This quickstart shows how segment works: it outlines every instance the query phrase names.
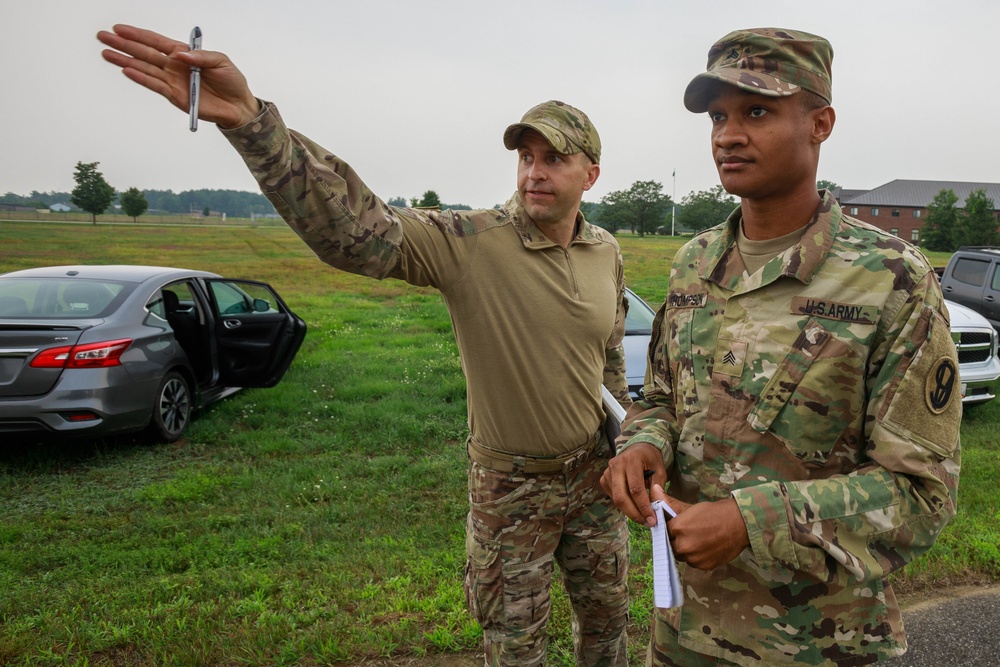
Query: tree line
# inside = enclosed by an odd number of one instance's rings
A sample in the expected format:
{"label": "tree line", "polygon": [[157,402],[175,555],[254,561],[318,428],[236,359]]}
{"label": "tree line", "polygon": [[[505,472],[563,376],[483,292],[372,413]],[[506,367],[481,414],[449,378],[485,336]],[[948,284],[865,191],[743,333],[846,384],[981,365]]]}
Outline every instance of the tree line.
{"label": "tree line", "polygon": [[132,187],[119,191],[110,185],[98,168],[99,162],[88,163],[78,162],[74,174],[76,185],[72,192],[45,192],[33,191],[27,195],[20,195],[10,192],[0,196],[0,203],[43,209],[58,204],[72,205],[95,216],[105,212],[116,203],[121,207],[122,212],[135,220],[144,213],[155,212],[179,215],[194,213],[204,215],[212,213],[224,213],[227,217],[248,218],[277,214],[273,206],[260,192],[206,189],[177,192],[170,190],[140,189]]}
{"label": "tree line", "polygon": [[[40,208],[70,201],[80,209],[92,214],[94,220],[117,201],[124,213],[135,220],[149,210],[175,214],[201,213],[206,216],[213,212],[241,218],[277,214],[270,202],[260,193],[230,190],[194,190],[175,193],[171,190],[140,190],[134,186],[118,193],[97,169],[98,162],[89,163],[77,162],[74,178],[78,184],[71,193],[45,193],[34,191],[27,197],[8,193],[0,197],[0,203],[33,206]],[[654,180],[634,182],[629,188],[608,193],[598,202],[582,202],[581,209],[588,221],[614,234],[627,229],[636,235],[693,233],[718,225],[736,208],[739,202],[719,185],[707,190],[691,192],[676,203],[663,190],[662,183]],[[471,210],[470,206],[463,204],[444,204],[435,190],[427,190],[419,197],[406,198],[399,196],[388,199],[387,205],[402,207]],[[819,181],[817,187],[833,189],[839,186],[829,181]],[[945,222],[945,228],[951,230],[953,225]],[[926,225],[932,225],[932,213]]]}
{"label": "tree line", "polygon": [[[638,235],[663,234],[700,231],[719,224],[736,208],[738,201],[718,186],[706,191],[692,192],[675,206],[672,198],[664,193],[660,181],[636,181],[630,188],[609,193],[598,202],[582,202],[581,210],[588,221],[609,231],[613,234],[626,229]],[[471,210],[470,206],[459,204],[444,204],[435,190],[428,190],[420,197],[413,197],[408,201],[403,197],[394,197],[385,201],[389,206],[420,208],[463,210]],[[673,218],[676,214],[676,224]]]}
{"label": "tree line", "polygon": [[928,215],[921,232],[921,243],[927,250],[952,252],[963,246],[970,245],[993,246],[1000,245],[995,204],[982,188],[968,194],[962,208],[957,208],[958,198],[952,189],[942,189],[928,206]]}
{"label": "tree line", "polygon": [[628,189],[610,192],[597,203],[583,202],[581,207],[588,221],[614,234],[625,229],[641,236],[648,234],[673,234],[697,232],[719,224],[737,207],[738,201],[724,190],[721,185],[702,191],[691,192],[678,203],[662,191],[662,183],[652,180],[634,182]]}

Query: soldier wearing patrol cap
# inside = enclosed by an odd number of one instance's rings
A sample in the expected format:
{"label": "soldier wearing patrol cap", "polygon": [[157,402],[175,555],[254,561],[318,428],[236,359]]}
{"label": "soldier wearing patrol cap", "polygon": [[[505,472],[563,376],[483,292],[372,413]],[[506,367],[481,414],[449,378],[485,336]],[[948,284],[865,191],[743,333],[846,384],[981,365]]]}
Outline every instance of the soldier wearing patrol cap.
{"label": "soldier wearing patrol cap", "polygon": [[601,142],[585,113],[560,101],[548,101],[533,108],[503,133],[504,146],[518,153],[517,192],[499,210],[433,211],[390,207],[372,193],[347,163],[285,125],[274,105],[253,97],[242,75],[223,53],[188,49],[186,44],[146,30],[120,25],[97,37],[111,48],[102,55],[132,79],[187,111],[188,68],[201,67],[200,118],[218,124],[284,219],[325,262],[340,269],[379,279],[389,277],[440,290],[450,311],[467,384],[469,477],[466,589],[470,607],[483,627],[487,665],[542,665],[545,661],[550,582],[557,561],[574,608],[574,654],[579,665],[626,665],[628,523],[599,486],[612,447],[603,431],[602,383],[625,407],[629,407],[622,344],[626,306],[621,254],[612,235],[586,222],[579,210],[583,192],[591,188],[600,173]]}
{"label": "soldier wearing patrol cap", "polygon": [[832,133],[831,46],[824,38],[798,31],[767,28],[733,31],[710,48],[707,70],[693,78],[684,94],[686,108],[711,120],[712,152],[723,187],[742,201],[725,222],[694,237],[673,259],[667,295],[654,327],[643,399],[632,406],[602,485],[631,519],[655,525],[650,499],[667,501],[678,514],[667,525],[687,602],[675,609],[655,609],[647,665],[869,664],[906,652],[906,639],[888,575],[928,550],[956,510],[960,460],[961,397],[957,388],[957,357],[940,288],[928,260],[906,242],[845,215],[830,192],[815,189],[820,146]]}

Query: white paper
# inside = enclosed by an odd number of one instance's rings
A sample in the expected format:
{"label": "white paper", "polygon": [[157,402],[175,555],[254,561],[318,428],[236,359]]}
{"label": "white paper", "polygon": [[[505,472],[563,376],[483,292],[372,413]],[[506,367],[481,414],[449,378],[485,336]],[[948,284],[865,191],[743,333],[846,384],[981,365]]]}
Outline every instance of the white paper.
{"label": "white paper", "polygon": [[619,403],[603,384],[601,385],[602,395],[602,399],[605,411],[616,419],[619,425],[625,419],[626,412]]}
{"label": "white paper", "polygon": [[657,500],[651,503],[657,519],[656,525],[651,528],[654,583],[654,605],[658,608],[671,608],[681,606],[683,602],[683,594],[678,571],[666,527],[667,518],[676,516],[675,512],[665,502]]}

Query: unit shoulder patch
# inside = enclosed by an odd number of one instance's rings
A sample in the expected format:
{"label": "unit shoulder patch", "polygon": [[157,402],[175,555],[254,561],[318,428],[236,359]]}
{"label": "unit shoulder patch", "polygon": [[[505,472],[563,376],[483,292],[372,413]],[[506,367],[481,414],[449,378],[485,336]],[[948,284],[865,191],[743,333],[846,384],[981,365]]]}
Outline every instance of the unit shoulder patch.
{"label": "unit shoulder patch", "polygon": [[934,414],[942,414],[948,407],[954,394],[958,373],[953,360],[948,357],[941,357],[936,361],[927,375],[925,383],[925,400],[930,411]]}

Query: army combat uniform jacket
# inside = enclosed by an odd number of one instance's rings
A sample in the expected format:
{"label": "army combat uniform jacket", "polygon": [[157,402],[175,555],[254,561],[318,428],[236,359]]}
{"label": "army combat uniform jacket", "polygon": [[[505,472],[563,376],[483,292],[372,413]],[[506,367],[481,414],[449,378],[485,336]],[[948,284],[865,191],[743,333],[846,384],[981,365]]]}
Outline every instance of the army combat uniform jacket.
{"label": "army combat uniform jacket", "polygon": [[264,102],[261,115],[243,127],[223,131],[249,167],[262,190],[288,224],[325,263],[350,272],[380,279],[390,277],[440,290],[448,306],[466,378],[471,436],[479,445],[502,452],[543,457],[564,455],[592,439],[604,418],[600,389],[602,382],[625,406],[629,405],[622,346],[625,313],[623,269],[619,247],[611,235],[579,218],[577,235],[566,250],[546,238],[524,212],[517,194],[499,210],[433,211],[391,207],[375,196],[348,164],[300,134],[287,129],[274,106]]}
{"label": "army combat uniform jacket", "polygon": [[644,441],[661,448],[669,477],[669,493],[688,503],[736,498],[752,545],[730,564],[707,572],[688,567],[680,574],[687,601],[678,610],[657,610],[656,622],[675,627],[682,647],[743,665],[784,663],[860,665],[903,653],[906,646],[897,603],[886,576],[927,550],[955,512],[960,463],[959,433],[961,410],[956,353],[938,280],[922,255],[901,240],[844,215],[828,192],[800,242],[748,277],[734,241],[739,209],[725,224],[696,236],[674,257],[666,300],[654,326],[642,413],[625,429],[628,445]]}

